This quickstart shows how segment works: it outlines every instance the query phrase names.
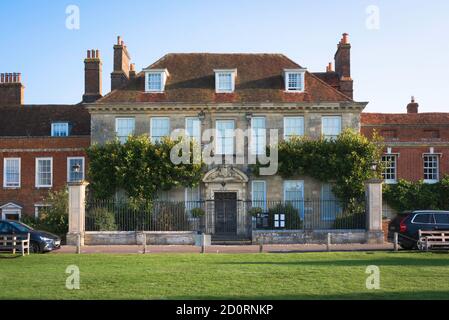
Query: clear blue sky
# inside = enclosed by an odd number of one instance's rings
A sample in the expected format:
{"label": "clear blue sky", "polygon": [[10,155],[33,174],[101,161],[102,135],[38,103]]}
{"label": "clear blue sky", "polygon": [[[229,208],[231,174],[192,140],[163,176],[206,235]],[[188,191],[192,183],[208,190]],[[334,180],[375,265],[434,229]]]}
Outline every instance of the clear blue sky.
{"label": "clear blue sky", "polygon": [[[400,0],[348,0],[342,1],[308,0],[229,0],[225,1],[203,0],[154,1],[122,0],[18,0],[12,1],[0,0],[1,39],[0,72],[22,72],[25,86],[25,100],[26,104],[65,103],[78,103],[83,93],[83,61],[86,49],[100,49],[103,59],[103,93],[109,92],[112,67],[112,47],[118,35],[123,35],[138,71],[168,52],[258,52],[283,53],[311,71],[323,71],[327,63],[333,59],[337,43],[344,31],[349,33],[352,46],[352,75],[355,82],[355,100],[370,102],[366,111],[375,112],[403,112],[412,94],[416,96],[423,112],[449,112],[447,94],[449,87],[449,0],[422,1]],[[80,30],[66,29],[66,7],[73,4],[80,8]],[[379,7],[379,29],[367,29],[367,8],[370,4]]]}

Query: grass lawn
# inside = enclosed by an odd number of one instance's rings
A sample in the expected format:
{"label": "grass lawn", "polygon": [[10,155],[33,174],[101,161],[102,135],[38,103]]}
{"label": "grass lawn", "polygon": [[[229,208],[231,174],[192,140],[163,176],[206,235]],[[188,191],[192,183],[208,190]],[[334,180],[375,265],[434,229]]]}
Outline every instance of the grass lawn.
{"label": "grass lawn", "polygon": [[[449,253],[404,253],[382,252],[371,253],[351,252],[352,253],[250,254],[169,254],[125,255],[92,254],[80,255],[58,254],[34,255],[27,257],[12,258],[8,255],[0,255],[0,299],[449,299]],[[381,272],[381,290],[367,290],[365,286],[367,275],[365,271],[368,265],[377,265]],[[65,271],[68,265],[77,265],[80,269],[80,290],[69,290],[64,287],[68,275]]]}

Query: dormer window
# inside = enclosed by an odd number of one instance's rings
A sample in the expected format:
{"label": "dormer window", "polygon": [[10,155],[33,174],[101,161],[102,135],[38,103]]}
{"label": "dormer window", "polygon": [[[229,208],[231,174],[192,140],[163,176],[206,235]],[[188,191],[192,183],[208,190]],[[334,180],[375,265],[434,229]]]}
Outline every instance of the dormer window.
{"label": "dormer window", "polygon": [[284,71],[285,87],[287,92],[304,92],[304,85],[305,73],[306,69],[285,69]]}
{"label": "dormer window", "polygon": [[51,128],[51,136],[54,137],[65,137],[69,135],[69,124],[66,122],[58,122],[56,123],[52,123]]}
{"label": "dormer window", "polygon": [[147,92],[151,92],[160,93],[164,92],[166,80],[169,75],[167,69],[146,69],[145,71],[144,69],[145,75],[145,91]]}
{"label": "dormer window", "polygon": [[214,70],[215,74],[215,79],[216,93],[230,93],[234,92],[235,86],[235,79],[237,71],[236,69],[229,69],[231,70],[225,69],[227,70]]}

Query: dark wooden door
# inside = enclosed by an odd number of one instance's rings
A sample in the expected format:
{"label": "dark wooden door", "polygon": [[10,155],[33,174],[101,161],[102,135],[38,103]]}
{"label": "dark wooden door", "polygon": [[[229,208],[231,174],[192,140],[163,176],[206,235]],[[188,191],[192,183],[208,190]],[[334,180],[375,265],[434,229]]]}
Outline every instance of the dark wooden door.
{"label": "dark wooden door", "polygon": [[237,234],[237,194],[234,192],[216,192],[215,195],[215,234]]}

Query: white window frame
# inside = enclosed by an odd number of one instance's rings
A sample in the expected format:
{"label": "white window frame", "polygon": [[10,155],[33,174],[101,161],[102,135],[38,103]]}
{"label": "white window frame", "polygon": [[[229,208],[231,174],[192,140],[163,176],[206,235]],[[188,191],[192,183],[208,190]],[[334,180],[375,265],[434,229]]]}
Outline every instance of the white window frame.
{"label": "white window frame", "polygon": [[[255,116],[251,118],[251,135],[250,133],[251,141],[251,154],[254,155],[265,155],[266,153],[267,140],[266,138],[267,134],[266,123],[266,117],[262,116]],[[259,128],[256,130],[254,130],[254,126],[253,124],[254,120],[258,120],[259,119],[263,119],[264,126],[263,128]],[[259,150],[259,143],[262,143],[261,150]],[[260,136],[258,130],[260,130],[263,132]]]}
{"label": "white window frame", "polygon": [[[382,172],[382,175],[386,184],[396,184],[397,182],[397,173],[398,165],[397,167],[398,160],[398,156],[397,154],[387,153],[382,155],[382,161],[384,164],[384,166],[386,161],[383,160],[386,157],[390,157],[394,158],[394,166],[389,165],[388,168],[386,165],[384,168],[384,172]],[[391,176],[391,173],[387,173],[386,170],[388,169],[392,170],[394,167],[394,179],[386,179],[387,175],[390,174]]]}
{"label": "white window frame", "polygon": [[[9,189],[17,189],[21,188],[21,158],[17,157],[12,157],[10,158],[4,158],[3,171],[3,187]],[[18,161],[19,177],[18,185],[8,185],[6,170],[6,164],[8,160],[11,160]]]}
{"label": "white window frame", "polygon": [[[215,153],[218,155],[234,155],[235,153],[235,145],[236,143],[235,138],[236,140],[235,133],[235,120],[229,119],[217,119],[215,122]],[[225,152],[227,151],[226,144],[222,145],[224,144],[222,143],[221,148],[223,150],[219,150],[218,139],[219,135],[218,134],[218,123],[221,122],[225,122],[232,123],[233,127],[232,129],[227,129],[224,134],[224,137],[221,138],[222,142],[227,140],[231,137],[226,135],[226,131],[231,130],[233,131],[232,142],[232,151],[231,153]]]}
{"label": "white window frame", "polygon": [[[285,92],[288,92],[301,93],[305,91],[305,73],[307,69],[284,69]],[[289,76],[293,74],[298,74],[301,84],[301,86],[296,86],[294,87],[289,85],[290,81],[289,80]]]}
{"label": "white window frame", "polygon": [[[266,181],[264,180],[253,180],[251,183],[251,195],[252,207],[260,207],[260,202],[264,203],[263,204],[263,207],[260,209],[266,210],[267,208],[267,192]],[[254,190],[255,189],[254,186],[257,183],[262,183],[263,185],[263,200],[261,200],[255,199]]]}
{"label": "white window frame", "polygon": [[288,141],[293,135],[287,135],[286,132],[286,123],[288,119],[301,119],[302,123],[302,132],[300,132],[301,134],[295,136],[299,137],[303,137],[304,136],[305,128],[305,123],[304,116],[285,116],[283,119],[283,138]]}
{"label": "white window frame", "polygon": [[[134,135],[135,131],[135,118],[133,117],[116,117],[115,120],[115,132],[116,136],[120,141],[121,143],[125,143],[130,135]],[[120,120],[132,120],[133,122],[133,127],[134,127],[131,133],[127,136],[119,136],[118,128],[118,124]],[[124,140],[121,139],[123,138]]]}
{"label": "white window frame", "polygon": [[[150,137],[152,142],[154,143],[159,142],[165,137],[170,137],[170,130],[171,126],[170,119],[169,117],[152,117],[150,120]],[[167,135],[154,137],[154,122],[152,122],[156,120],[167,120],[168,124],[168,130]]]}
{"label": "white window frame", "polygon": [[[201,146],[202,129],[202,125],[201,120],[197,117],[186,117],[185,120],[185,130],[186,136],[190,137],[191,139],[193,138],[195,142],[199,143]],[[198,122],[199,135],[198,137],[192,136],[190,132],[188,130],[188,122],[191,120],[195,121],[192,123]]]}
{"label": "white window frame", "polygon": [[304,180],[284,180],[283,187],[283,195],[284,203],[285,203],[292,200],[286,200],[286,194],[287,190],[286,185],[289,183],[299,183],[301,186],[302,194],[302,198],[299,200],[295,200],[300,202],[301,206],[300,208],[296,208],[301,212],[299,212],[301,220],[304,220],[304,198],[305,194],[304,185]]}
{"label": "white window frame", "polygon": [[[53,186],[53,157],[37,157],[35,160],[35,184],[36,188],[52,188]],[[48,185],[40,185],[39,182],[39,177],[38,164],[40,160],[44,161],[45,160],[50,160],[50,184]]]}
{"label": "white window frame", "polygon": [[[216,93],[233,93],[235,90],[235,80],[237,72],[237,70],[235,69],[216,69],[214,70],[215,74],[215,87]],[[229,75],[231,79],[231,88],[220,88],[220,76],[222,76],[223,75]]]}
{"label": "white window frame", "polygon": [[[53,122],[51,125],[51,136],[54,137],[66,137],[70,135],[69,128],[69,123],[67,122]],[[57,125],[65,125],[66,133],[66,135],[55,135],[55,126]]]}
{"label": "white window frame", "polygon": [[[340,133],[341,135],[342,129],[342,116],[340,115],[327,115],[321,117],[321,133],[325,140],[326,139],[333,140],[337,138]],[[331,119],[333,120],[338,119],[339,130],[337,135],[333,134],[332,135],[328,134],[326,134],[325,129],[325,125],[324,127],[325,120],[329,120],[327,119]]]}
{"label": "white window frame", "polygon": [[[196,186],[198,187],[190,188],[185,188],[185,193],[184,198],[186,211],[190,213],[192,209],[197,208],[201,208],[201,203],[200,205],[201,199],[201,191],[200,186]],[[189,190],[191,190],[193,194],[193,192],[196,188],[197,194],[197,199],[199,200],[189,200],[188,197]],[[193,206],[188,204],[193,202],[194,204]]]}
{"label": "white window frame", "polygon": [[[343,209],[340,205],[338,198],[335,195],[332,190],[332,185],[328,183],[325,183],[321,185],[320,199],[321,204],[320,209],[320,216],[322,221],[335,221],[338,216],[341,215]],[[327,209],[331,208],[335,209],[335,210],[334,214],[324,214]],[[335,205],[334,206],[334,207],[325,206],[331,204]],[[329,194],[325,195],[326,191]],[[329,188],[329,190],[325,189]],[[325,202],[328,201],[328,203]]]}
{"label": "white window frame", "polygon": [[82,173],[82,177],[80,181],[84,180],[85,178],[85,157],[79,156],[75,157],[67,157],[67,182],[77,182],[75,181],[71,181],[70,178],[71,169],[70,162],[72,160],[82,160],[82,169],[81,167]]}
{"label": "white window frame", "polygon": [[[440,154],[434,153],[425,153],[427,154],[423,154],[423,167],[424,183],[431,184],[437,183],[440,179],[440,172],[439,174],[440,166]],[[430,169],[430,167],[426,167],[426,163],[425,158],[430,156],[435,157],[437,166],[436,168],[437,170],[436,174],[437,178],[435,179],[425,179],[425,171],[426,169]]]}
{"label": "white window frame", "polygon": [[[165,90],[166,81],[169,76],[168,70],[166,69],[144,69],[145,75],[145,92],[150,93],[163,93]],[[161,83],[159,88],[155,89],[149,87],[150,81],[149,83],[149,78],[151,74],[159,74],[161,78]]]}

